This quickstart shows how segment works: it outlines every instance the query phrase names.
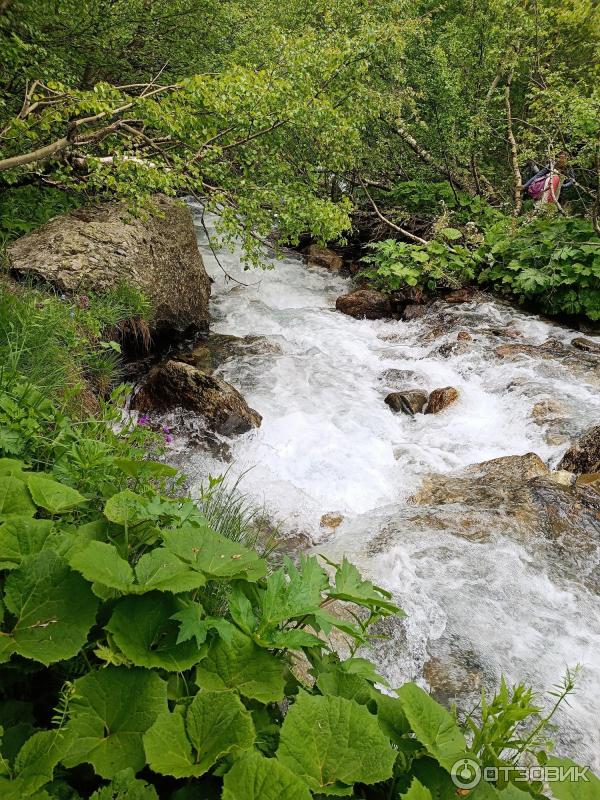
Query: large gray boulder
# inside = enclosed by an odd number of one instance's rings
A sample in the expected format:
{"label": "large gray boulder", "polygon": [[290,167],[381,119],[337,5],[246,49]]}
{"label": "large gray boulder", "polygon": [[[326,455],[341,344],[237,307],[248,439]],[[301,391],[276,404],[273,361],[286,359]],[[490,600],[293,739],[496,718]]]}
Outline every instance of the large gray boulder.
{"label": "large gray boulder", "polygon": [[12,243],[8,249],[9,267],[14,274],[49,283],[64,293],[103,292],[125,283],[143,291],[150,301],[153,309],[152,329],[181,332],[192,329],[207,330],[209,317],[210,280],[205,270],[198,248],[191,216],[184,204],[158,195],[154,200],[157,212],[135,218],[124,203],[106,203],[80,208],[68,214],[56,217],[40,228]]}

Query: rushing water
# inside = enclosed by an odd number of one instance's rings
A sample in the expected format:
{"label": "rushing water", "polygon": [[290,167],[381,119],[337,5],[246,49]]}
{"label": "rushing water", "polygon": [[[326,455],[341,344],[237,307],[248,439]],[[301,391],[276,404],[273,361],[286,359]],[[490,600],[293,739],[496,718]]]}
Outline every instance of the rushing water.
{"label": "rushing water", "polygon": [[[375,654],[393,685],[413,678],[427,685],[422,671],[426,662],[449,665],[467,692],[496,683],[502,673],[545,690],[560,679],[567,665],[583,664],[578,694],[560,714],[559,750],[599,769],[600,763],[600,615],[598,597],[580,581],[572,566],[564,570],[560,555],[520,529],[518,519],[450,506],[440,510],[414,506],[409,500],[427,473],[443,473],[500,456],[536,452],[553,467],[567,447],[567,440],[599,420],[598,373],[586,366],[572,371],[556,360],[528,357],[512,360],[495,357],[493,348],[507,342],[542,343],[551,336],[566,344],[577,334],[492,300],[445,308],[442,329],[433,332],[430,318],[412,321],[357,321],[334,310],[336,297],[349,290],[349,282],[320,268],[308,268],[294,255],[277,262],[272,270],[243,272],[236,254],[219,255],[228,273],[251,286],[228,281],[198,233],[208,271],[213,278],[213,333],[266,337],[268,347],[240,351],[220,365],[217,374],[237,387],[263,418],[261,428],[233,440],[229,462],[220,462],[199,449],[183,453],[186,471],[198,477],[230,470],[230,475],[243,477],[242,487],[285,532],[307,535],[317,551],[338,557],[345,552],[370,577],[391,590],[408,615],[406,622],[391,627],[392,638]],[[460,390],[460,402],[438,415],[394,415],[382,400],[397,384],[391,369],[415,372],[405,383],[428,390],[451,385]],[[435,351],[464,328],[475,336],[464,351],[444,357]],[[550,399],[560,402],[549,425],[531,416],[533,404]],[[586,568],[598,568],[600,522],[594,547],[586,551]],[[342,514],[344,520],[336,530],[319,526],[324,513]]]}

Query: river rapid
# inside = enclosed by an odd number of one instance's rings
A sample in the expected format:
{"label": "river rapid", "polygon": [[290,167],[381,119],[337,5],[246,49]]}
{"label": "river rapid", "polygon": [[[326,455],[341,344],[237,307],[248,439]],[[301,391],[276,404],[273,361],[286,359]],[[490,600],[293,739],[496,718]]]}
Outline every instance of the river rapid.
{"label": "river rapid", "polygon": [[[493,351],[500,345],[517,342],[538,345],[551,338],[566,347],[578,333],[524,313],[491,298],[454,306],[440,304],[423,318],[409,322],[356,320],[335,311],[335,298],[351,289],[350,282],[319,267],[307,267],[295,254],[273,263],[271,270],[243,272],[238,253],[220,252],[219,257],[227,272],[250,287],[228,280],[212,255],[199,224],[200,208],[192,206],[206,268],[214,280],[211,333],[263,338],[246,340],[223,360],[214,373],[232,383],[264,418],[260,428],[228,442],[227,457],[218,457],[199,447],[184,449],[177,460],[196,481],[227,471],[229,481],[243,475],[241,489],[263,508],[282,535],[335,559],[345,554],[370,578],[391,591],[408,618],[386,626],[390,638],[371,653],[392,685],[415,679],[442,699],[466,708],[476,702],[481,686],[494,687],[503,673],[509,681],[526,681],[542,692],[560,680],[567,666],[583,665],[576,696],[558,713],[557,751],[600,769],[600,522],[592,516],[578,533],[579,546],[571,546],[568,534],[559,547],[544,534],[544,525],[511,505],[511,489],[501,508],[465,502],[415,504],[411,499],[427,475],[451,473],[485,460],[534,452],[553,468],[571,439],[600,420],[600,373],[590,362],[531,355],[500,359]],[[460,391],[459,402],[437,415],[396,415],[383,403],[386,394],[403,384],[427,390],[451,385]],[[344,518],[337,528],[320,524],[324,513]],[[469,332],[473,339],[462,347],[454,346],[460,329]]]}

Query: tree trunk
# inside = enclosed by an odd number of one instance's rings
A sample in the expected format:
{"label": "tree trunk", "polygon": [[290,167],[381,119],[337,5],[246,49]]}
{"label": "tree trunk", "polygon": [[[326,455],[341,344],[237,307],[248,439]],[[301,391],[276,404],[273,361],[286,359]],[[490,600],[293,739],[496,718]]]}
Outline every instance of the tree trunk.
{"label": "tree trunk", "polygon": [[523,186],[522,177],[518,162],[518,149],[516,140],[514,135],[512,121],[512,113],[510,97],[511,78],[509,78],[505,87],[505,103],[507,127],[507,137],[509,142],[511,155],[511,163],[514,179],[514,205],[513,214],[515,217],[520,215],[522,208],[522,200]]}

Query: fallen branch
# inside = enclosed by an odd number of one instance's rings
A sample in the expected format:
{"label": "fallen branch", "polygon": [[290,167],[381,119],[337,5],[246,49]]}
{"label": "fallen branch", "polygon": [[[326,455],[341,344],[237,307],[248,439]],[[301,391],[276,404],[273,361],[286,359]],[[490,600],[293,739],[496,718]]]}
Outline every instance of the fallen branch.
{"label": "fallen branch", "polygon": [[406,238],[412,241],[425,245],[427,245],[427,241],[421,238],[397,225],[383,215],[369,192],[365,183],[360,174],[358,177],[361,185],[375,212],[382,222],[383,222],[393,229],[400,233]]}

